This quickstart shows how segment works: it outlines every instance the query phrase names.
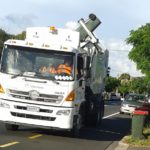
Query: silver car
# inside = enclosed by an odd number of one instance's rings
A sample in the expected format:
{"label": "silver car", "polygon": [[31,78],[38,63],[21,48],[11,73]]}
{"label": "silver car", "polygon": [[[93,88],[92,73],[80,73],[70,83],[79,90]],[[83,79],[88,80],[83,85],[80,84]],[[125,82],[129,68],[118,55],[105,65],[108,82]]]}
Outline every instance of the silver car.
{"label": "silver car", "polygon": [[143,106],[143,103],[147,102],[145,96],[141,94],[136,94],[130,93],[132,94],[128,94],[125,98],[121,105],[120,109],[120,113],[123,113],[132,114],[136,107],[137,108]]}

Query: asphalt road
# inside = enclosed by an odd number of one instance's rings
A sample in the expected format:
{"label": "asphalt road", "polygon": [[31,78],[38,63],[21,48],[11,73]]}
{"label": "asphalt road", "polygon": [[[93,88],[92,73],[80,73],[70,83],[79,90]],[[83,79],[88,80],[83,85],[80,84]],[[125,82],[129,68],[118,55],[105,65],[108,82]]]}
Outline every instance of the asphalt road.
{"label": "asphalt road", "polygon": [[118,114],[120,106],[118,102],[110,102],[112,103],[107,103],[105,106],[105,115],[103,119],[102,125],[98,128],[97,129],[93,128],[84,128],[81,130],[81,134],[79,138],[72,138],[68,132],[59,131],[52,131],[33,128],[26,127],[22,127],[17,131],[7,131],[2,123],[0,123],[0,149],[11,150],[85,150],[104,150],[108,148],[112,143],[121,140],[123,136],[129,133],[130,133],[131,123],[131,116],[127,115],[122,115]]}

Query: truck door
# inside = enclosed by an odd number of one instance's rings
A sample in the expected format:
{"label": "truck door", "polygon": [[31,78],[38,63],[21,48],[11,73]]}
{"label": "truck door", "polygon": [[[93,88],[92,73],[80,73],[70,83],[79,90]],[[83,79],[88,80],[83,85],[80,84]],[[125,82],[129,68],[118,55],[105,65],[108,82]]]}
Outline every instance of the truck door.
{"label": "truck door", "polygon": [[77,92],[79,97],[77,97],[81,99],[79,100],[84,100],[85,98],[85,83],[83,73],[83,59],[82,55],[78,55],[77,58],[77,75],[76,73],[78,84],[78,92]]}

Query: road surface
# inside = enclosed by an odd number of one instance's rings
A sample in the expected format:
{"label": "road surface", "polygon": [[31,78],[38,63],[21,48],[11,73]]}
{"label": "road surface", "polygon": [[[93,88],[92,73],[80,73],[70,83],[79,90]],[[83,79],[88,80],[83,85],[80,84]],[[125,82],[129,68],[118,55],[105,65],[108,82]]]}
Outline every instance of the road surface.
{"label": "road surface", "polygon": [[119,112],[120,104],[117,102],[110,102],[105,105],[105,115],[103,119],[102,125],[98,128],[97,129],[93,128],[84,128],[81,130],[81,134],[79,138],[72,138],[68,132],[59,131],[52,131],[26,127],[22,127],[17,131],[7,131],[5,128],[4,124],[0,123],[0,148],[7,150],[59,150],[106,150],[112,143],[117,142],[122,139],[122,137],[129,133],[130,133],[131,125],[131,116],[127,115],[120,115]]}

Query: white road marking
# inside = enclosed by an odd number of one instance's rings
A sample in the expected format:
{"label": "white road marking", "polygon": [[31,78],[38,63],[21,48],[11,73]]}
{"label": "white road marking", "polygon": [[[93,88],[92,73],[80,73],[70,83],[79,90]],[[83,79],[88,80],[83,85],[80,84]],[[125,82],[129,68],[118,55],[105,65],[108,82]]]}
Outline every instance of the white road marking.
{"label": "white road marking", "polygon": [[103,117],[103,119],[106,119],[116,115],[120,113],[121,112],[117,112],[115,113],[114,113],[110,115]]}

